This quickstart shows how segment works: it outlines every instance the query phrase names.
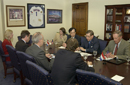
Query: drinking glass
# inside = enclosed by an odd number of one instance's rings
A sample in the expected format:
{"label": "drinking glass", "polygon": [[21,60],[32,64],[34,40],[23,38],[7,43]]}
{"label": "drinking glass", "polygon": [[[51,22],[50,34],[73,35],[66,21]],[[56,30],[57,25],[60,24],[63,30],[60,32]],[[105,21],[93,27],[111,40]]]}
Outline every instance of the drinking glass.
{"label": "drinking glass", "polygon": [[127,60],[127,63],[125,64],[130,65],[129,62],[130,61],[129,56],[126,56]]}
{"label": "drinking glass", "polygon": [[47,51],[49,49],[48,45],[45,45],[45,50]]}
{"label": "drinking glass", "polygon": [[94,59],[96,59],[97,51],[93,51]]}
{"label": "drinking glass", "polygon": [[84,55],[84,56],[85,61],[88,57],[87,55]]}

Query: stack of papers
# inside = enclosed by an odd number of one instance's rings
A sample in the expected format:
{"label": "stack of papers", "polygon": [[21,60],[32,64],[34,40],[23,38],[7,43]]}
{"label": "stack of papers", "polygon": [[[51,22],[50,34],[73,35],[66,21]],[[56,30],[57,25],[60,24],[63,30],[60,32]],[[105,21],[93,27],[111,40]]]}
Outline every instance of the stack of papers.
{"label": "stack of papers", "polygon": [[80,53],[81,56],[92,56],[92,54],[87,53],[79,51],[75,51],[76,53]]}

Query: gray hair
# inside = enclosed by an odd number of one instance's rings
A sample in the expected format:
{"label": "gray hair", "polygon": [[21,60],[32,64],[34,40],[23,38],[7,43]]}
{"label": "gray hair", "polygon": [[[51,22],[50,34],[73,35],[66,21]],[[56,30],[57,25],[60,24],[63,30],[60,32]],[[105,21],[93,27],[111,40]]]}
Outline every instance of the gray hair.
{"label": "gray hair", "polygon": [[113,34],[118,34],[119,37],[122,36],[122,32],[118,30],[116,31],[114,31]]}
{"label": "gray hair", "polygon": [[33,44],[34,43],[38,43],[39,41],[39,40],[43,39],[43,37],[41,33],[42,32],[37,32],[33,34],[32,39]]}

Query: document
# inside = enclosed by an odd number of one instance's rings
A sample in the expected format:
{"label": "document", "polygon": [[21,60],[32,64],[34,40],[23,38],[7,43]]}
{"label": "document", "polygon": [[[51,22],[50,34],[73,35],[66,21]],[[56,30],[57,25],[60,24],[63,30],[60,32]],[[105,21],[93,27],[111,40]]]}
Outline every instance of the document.
{"label": "document", "polygon": [[76,53],[80,53],[81,56],[92,56],[92,54],[87,53],[79,51],[75,51]]}
{"label": "document", "polygon": [[112,79],[119,82],[124,79],[124,77],[117,75],[114,76],[110,79]]}

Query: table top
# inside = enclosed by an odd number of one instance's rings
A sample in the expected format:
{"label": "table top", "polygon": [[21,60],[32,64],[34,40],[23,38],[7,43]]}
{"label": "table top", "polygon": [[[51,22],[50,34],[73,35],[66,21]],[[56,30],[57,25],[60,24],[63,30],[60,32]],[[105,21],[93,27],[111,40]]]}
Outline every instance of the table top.
{"label": "table top", "polygon": [[[103,64],[104,61],[98,61],[93,58],[93,56],[87,56],[89,57],[85,60],[88,61],[92,61],[93,62],[94,70],[95,68],[95,73],[98,73],[107,77],[110,78],[116,75],[122,76],[125,77],[124,79],[120,81],[123,85],[130,85],[130,65],[126,65],[126,63],[120,64],[121,65],[117,65],[110,63],[106,62],[106,64]],[[52,54],[53,52],[53,54],[57,52],[59,49],[58,47],[60,46],[54,44],[52,45],[50,45],[48,50],[45,50],[45,45],[42,46],[44,47],[40,47],[46,52],[44,53],[48,53]],[[100,55],[97,55],[98,58]]]}

